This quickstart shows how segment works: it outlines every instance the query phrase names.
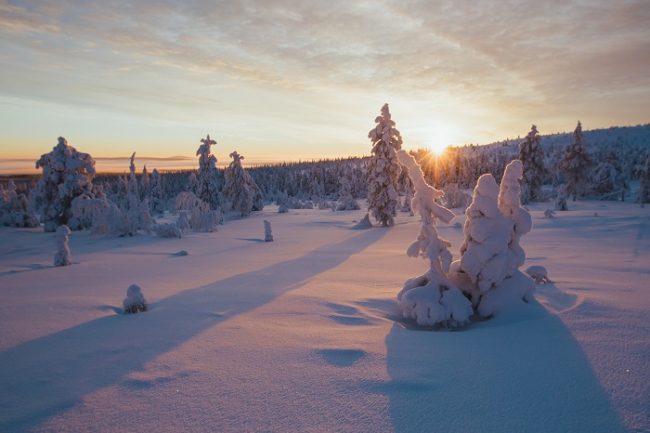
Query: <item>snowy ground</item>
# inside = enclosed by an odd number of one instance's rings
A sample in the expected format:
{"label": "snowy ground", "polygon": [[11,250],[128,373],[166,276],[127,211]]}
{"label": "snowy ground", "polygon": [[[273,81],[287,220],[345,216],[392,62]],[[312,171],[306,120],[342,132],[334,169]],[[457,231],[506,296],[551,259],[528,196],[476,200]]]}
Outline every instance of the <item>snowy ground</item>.
{"label": "snowy ground", "polygon": [[[544,204],[533,207],[534,229],[522,242],[530,265],[545,265],[554,284],[538,286],[537,303],[456,332],[418,330],[396,318],[395,296],[405,280],[426,270],[426,262],[406,257],[405,249],[420,229],[416,218],[401,215],[393,229],[350,230],[364,212],[297,211],[279,215],[269,210],[244,220],[229,222],[214,234],[191,234],[179,241],[148,237],[106,239],[73,232],[71,243],[74,266],[51,268],[54,251],[53,236],[36,230],[0,228],[0,431],[265,432],[587,432],[650,431],[650,209],[631,204],[592,202],[578,204],[578,210],[557,213],[557,219],[543,219]],[[118,314],[129,284],[138,283],[152,308],[146,313],[129,316]],[[454,227],[441,225],[440,234],[452,241],[456,255],[463,231]],[[275,243],[263,243],[263,218],[272,221]],[[173,255],[187,249],[188,257]]]}

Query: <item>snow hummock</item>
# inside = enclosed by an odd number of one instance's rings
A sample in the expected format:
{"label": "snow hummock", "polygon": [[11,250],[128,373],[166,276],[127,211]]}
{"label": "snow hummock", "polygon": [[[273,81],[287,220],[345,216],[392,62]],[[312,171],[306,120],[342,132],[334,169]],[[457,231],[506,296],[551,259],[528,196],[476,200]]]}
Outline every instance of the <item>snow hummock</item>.
{"label": "snow hummock", "polygon": [[147,305],[139,285],[133,284],[128,287],[127,292],[127,296],[123,302],[123,308],[125,313],[130,314],[147,311]]}
{"label": "snow hummock", "polygon": [[66,225],[62,225],[57,228],[55,235],[55,240],[57,251],[54,257],[54,266],[67,266],[72,264],[71,259],[71,254],[69,246],[69,238],[71,231]]}

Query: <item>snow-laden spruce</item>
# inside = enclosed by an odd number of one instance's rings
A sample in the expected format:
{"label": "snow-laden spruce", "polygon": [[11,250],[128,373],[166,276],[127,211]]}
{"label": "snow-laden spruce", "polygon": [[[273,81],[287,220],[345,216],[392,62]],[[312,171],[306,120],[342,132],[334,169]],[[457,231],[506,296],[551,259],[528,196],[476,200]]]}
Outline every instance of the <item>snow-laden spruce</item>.
{"label": "snow-laden spruce", "polygon": [[57,228],[55,235],[55,244],[57,250],[54,257],[54,266],[67,266],[72,264],[71,259],[71,254],[69,246],[69,236],[71,231],[66,225],[62,225]]}
{"label": "snow-laden spruce", "polygon": [[368,209],[374,218],[384,226],[389,226],[393,223],[399,201],[398,190],[398,182],[401,170],[396,154],[397,150],[401,149],[402,139],[399,132],[395,127],[395,123],[391,118],[388,103],[381,108],[381,115],[375,118],[376,126],[368,132],[368,136],[372,143],[372,155],[368,164],[367,180],[368,184]]}
{"label": "snow-laden spruce", "polygon": [[209,133],[205,138],[200,140],[201,144],[197,150],[196,154],[199,158],[199,167],[196,176],[196,183],[192,186],[193,180],[190,175],[190,188],[194,187],[197,190],[189,189],[193,192],[204,202],[207,203],[211,210],[215,210],[219,208],[221,203],[218,178],[217,159],[211,152],[211,146],[217,143],[215,140],[211,139]]}
{"label": "snow-laden spruce", "polygon": [[640,182],[639,197],[639,201],[642,206],[650,202],[650,153],[646,159],[643,168],[641,172]]}
{"label": "snow-laden spruce", "polygon": [[263,209],[263,200],[261,191],[250,175],[243,167],[241,161],[245,158],[236,151],[234,151],[229,155],[233,160],[225,170],[224,175],[225,180],[223,193],[225,200],[229,203],[229,208],[240,213],[241,216],[248,216],[253,211],[258,211]]}
{"label": "snow-laden spruce", "polygon": [[57,144],[50,153],[43,154],[36,163],[36,168],[42,168],[42,176],[36,186],[32,196],[36,210],[40,212],[44,225],[44,231],[49,232],[55,231],[59,225],[67,224],[71,216],[71,209],[72,201],[75,197],[84,194],[92,197],[92,180],[95,174],[95,162],[89,154],[80,152],[73,147],[68,145],[65,138],[59,136]]}
{"label": "snow-laden spruce", "polygon": [[460,249],[461,259],[452,263],[449,278],[469,296],[476,311],[481,317],[489,317],[513,303],[530,300],[534,289],[533,281],[518,270],[525,260],[525,254],[519,243],[520,237],[529,232],[532,224],[530,215],[520,204],[520,189],[519,180],[523,175],[521,162],[515,159],[506,168],[500,189],[491,174],[483,174],[479,179],[475,188],[471,205],[467,208],[464,229],[465,239]]}
{"label": "snow-laden spruce", "polygon": [[165,209],[164,190],[163,192],[162,178],[160,174],[155,167],[152,172],[151,177],[149,183],[149,203],[152,211],[156,214],[163,214]]}
{"label": "snow-laden spruce", "polygon": [[[583,142],[583,136],[581,122],[579,121],[574,131],[572,142],[566,147],[563,159],[561,160],[559,168],[566,181],[567,194],[571,195],[574,202],[576,199],[577,195],[584,194],[585,190],[585,185],[587,178],[587,171],[591,163]],[[562,211],[567,209],[558,209]]]}
{"label": "snow-laden spruce", "polygon": [[542,199],[542,186],[546,172],[544,164],[544,155],[540,140],[542,140],[538,132],[536,125],[532,125],[531,130],[520,144],[519,155],[519,160],[521,160],[524,168],[525,186],[523,197],[524,202],[537,201]]}
{"label": "snow-laden spruce", "polygon": [[349,173],[346,172],[340,179],[340,184],[339,195],[338,200],[336,204],[336,211],[359,210],[360,208],[359,204],[354,198],[352,194],[351,183],[349,176]]}
{"label": "snow-laden spruce", "polygon": [[525,253],[520,244],[521,237],[529,232],[532,227],[532,220],[529,212],[521,206],[521,188],[520,181],[523,177],[523,166],[520,160],[513,160],[506,167],[501,182],[498,199],[498,206],[501,213],[505,218],[511,222],[512,228],[508,246],[510,256],[508,261],[507,276],[512,276],[516,270],[524,264],[525,260]]}
{"label": "snow-laden spruce", "polygon": [[413,211],[421,216],[421,227],[417,239],[407,248],[407,254],[411,257],[423,257],[429,259],[429,270],[423,275],[407,280],[398,297],[402,314],[406,318],[413,318],[419,325],[434,326],[457,327],[466,324],[472,314],[472,305],[462,293],[446,276],[453,256],[448,249],[451,243],[439,237],[435,227],[435,220],[439,219],[448,223],[453,219],[454,215],[450,210],[436,203],[436,199],[442,198],[443,193],[427,183],[419,166],[413,157],[401,149],[397,154],[402,165],[406,167],[413,182],[415,192],[411,205]]}
{"label": "snow-laden spruce", "polygon": [[272,227],[270,221],[266,220],[263,221],[264,226],[265,238],[264,237],[265,242],[271,242],[274,240],[272,232]]}
{"label": "snow-laden spruce", "polygon": [[123,302],[123,308],[125,313],[130,314],[147,311],[148,307],[145,299],[142,293],[140,286],[133,284],[128,287],[127,291],[127,295]]}

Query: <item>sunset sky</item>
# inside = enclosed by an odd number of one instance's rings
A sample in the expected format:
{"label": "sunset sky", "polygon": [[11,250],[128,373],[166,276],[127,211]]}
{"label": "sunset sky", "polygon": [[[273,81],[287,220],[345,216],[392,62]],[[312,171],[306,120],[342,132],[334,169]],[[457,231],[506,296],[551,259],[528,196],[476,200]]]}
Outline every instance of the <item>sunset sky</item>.
{"label": "sunset sky", "polygon": [[586,129],[650,122],[650,1],[621,1],[326,1],[96,1],[0,1],[0,159],[36,158],[56,145],[56,137],[63,134],[73,146],[94,156],[127,156],[133,151],[150,156],[193,156],[201,138],[208,132],[219,142],[214,150],[221,163],[234,148],[253,162],[370,154],[367,133],[384,102],[388,102],[408,149],[442,144],[482,143],[525,134],[534,122],[542,133],[572,130],[579,118]]}

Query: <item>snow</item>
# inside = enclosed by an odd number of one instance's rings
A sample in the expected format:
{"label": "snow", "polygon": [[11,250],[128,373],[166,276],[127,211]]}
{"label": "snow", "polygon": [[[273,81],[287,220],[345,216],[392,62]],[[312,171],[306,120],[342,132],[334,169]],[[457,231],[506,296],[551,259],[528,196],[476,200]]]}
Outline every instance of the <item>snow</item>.
{"label": "snow", "polygon": [[[190,233],[179,240],[146,235],[111,239],[77,231],[70,240],[75,266],[51,267],[51,235],[38,229],[0,227],[0,431],[267,432],[589,432],[649,431],[650,360],[650,290],[647,284],[650,259],[650,209],[629,203],[578,202],[552,220],[543,218],[545,202],[529,206],[535,228],[520,241],[527,252],[526,265],[544,265],[555,282],[537,286],[535,301],[489,320],[473,322],[461,332],[424,331],[401,319],[394,295],[407,277],[422,274],[429,265],[404,255],[404,247],[420,228],[419,218],[399,213],[393,227],[352,230],[353,220],[360,220],[366,211],[295,210],[281,215],[273,205],[247,218],[227,222],[217,233]],[[125,288],[134,282],[145,288],[149,311],[134,315],[119,315]],[[448,223],[438,223],[437,228],[456,254],[464,235]],[[263,219],[271,222],[282,238],[264,245],[258,238]]]}

